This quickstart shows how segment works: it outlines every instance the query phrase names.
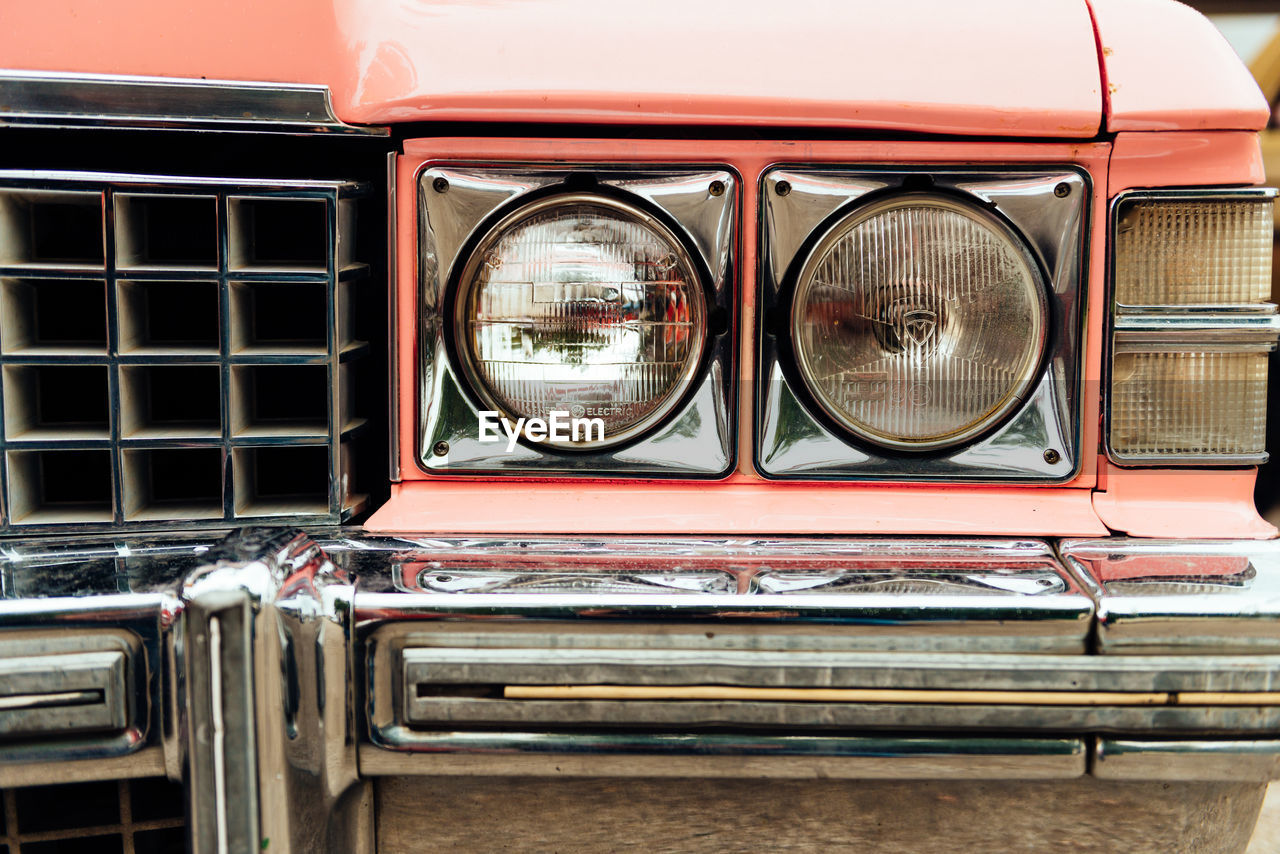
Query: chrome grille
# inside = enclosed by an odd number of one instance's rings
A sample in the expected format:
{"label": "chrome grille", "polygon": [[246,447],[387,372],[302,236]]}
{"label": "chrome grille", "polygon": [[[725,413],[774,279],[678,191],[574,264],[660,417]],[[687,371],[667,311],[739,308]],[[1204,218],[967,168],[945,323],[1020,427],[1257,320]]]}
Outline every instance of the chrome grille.
{"label": "chrome grille", "polygon": [[62,525],[152,527],[175,523],[217,526],[240,520],[338,522],[358,511],[364,498],[351,494],[350,442],[363,424],[352,409],[351,364],[369,349],[351,333],[356,290],[369,268],[354,261],[355,214],[362,187],[349,182],[157,178],[89,173],[8,173],[0,173],[0,480],[0,530],[35,531]]}
{"label": "chrome grille", "polygon": [[113,854],[180,854],[186,850],[183,793],[182,786],[161,778],[20,788],[3,791],[3,817],[0,850],[12,854]]}

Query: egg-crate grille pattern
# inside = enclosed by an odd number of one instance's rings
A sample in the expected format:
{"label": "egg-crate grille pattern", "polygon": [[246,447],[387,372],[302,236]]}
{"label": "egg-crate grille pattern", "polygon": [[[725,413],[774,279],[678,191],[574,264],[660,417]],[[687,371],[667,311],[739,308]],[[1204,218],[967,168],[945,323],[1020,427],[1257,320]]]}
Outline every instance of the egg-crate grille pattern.
{"label": "egg-crate grille pattern", "polygon": [[351,333],[357,290],[369,269],[354,260],[355,212],[363,187],[347,182],[282,182],[154,178],[73,173],[41,174],[0,173],[0,492],[0,530],[29,531],[70,524],[103,527],[217,526],[240,520],[339,521],[358,511],[363,497],[350,494],[350,442],[363,424],[352,408],[351,364],[369,349]]}
{"label": "egg-crate grille pattern", "polygon": [[184,801],[182,787],[162,778],[143,779],[45,786],[5,790],[2,794],[3,813],[0,817],[0,854],[183,854],[185,847]]}

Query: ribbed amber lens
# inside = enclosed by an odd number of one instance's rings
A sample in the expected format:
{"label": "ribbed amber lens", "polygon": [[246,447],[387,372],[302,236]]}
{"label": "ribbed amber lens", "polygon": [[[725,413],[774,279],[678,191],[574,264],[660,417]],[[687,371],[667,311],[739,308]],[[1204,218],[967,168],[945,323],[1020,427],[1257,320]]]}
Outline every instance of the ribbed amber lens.
{"label": "ribbed amber lens", "polygon": [[603,420],[604,439],[584,429],[577,441],[549,442],[564,447],[601,447],[624,442],[658,423],[678,402],[698,367],[705,339],[706,298],[693,262],[667,227],[630,204],[594,195],[568,194],[535,202],[499,222],[481,242],[463,273],[457,329],[469,375],[489,406],[509,416],[548,419],[553,412]]}
{"label": "ribbed amber lens", "polygon": [[1115,355],[1112,374],[1110,440],[1112,452],[1126,459],[1213,455],[1251,455],[1265,452],[1267,357],[1266,352],[1122,352]]}
{"label": "ribbed amber lens", "polygon": [[1115,262],[1115,298],[1120,305],[1197,305],[1258,303],[1267,300],[1271,287],[1271,257],[1273,233],[1273,202],[1270,198],[1233,200],[1137,200],[1126,203],[1117,211]]}
{"label": "ribbed amber lens", "polygon": [[1035,379],[1044,344],[1047,306],[1038,271],[1015,234],[1003,222],[972,205],[940,196],[913,194],[887,199],[852,212],[833,226],[815,247],[800,272],[792,308],[792,331],[798,366],[806,384],[823,408],[846,428],[873,442],[898,448],[927,449],[960,444],[986,429],[1017,405]]}

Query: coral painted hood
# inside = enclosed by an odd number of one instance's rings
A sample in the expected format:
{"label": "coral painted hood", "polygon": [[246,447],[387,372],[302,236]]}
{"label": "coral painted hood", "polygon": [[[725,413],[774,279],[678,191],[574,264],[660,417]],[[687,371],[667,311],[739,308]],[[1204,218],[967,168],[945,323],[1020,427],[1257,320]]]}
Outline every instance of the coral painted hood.
{"label": "coral painted hood", "polygon": [[25,69],[321,83],[331,86],[336,113],[347,122],[376,124],[425,121],[507,121],[824,127],[1031,137],[1093,137],[1102,128],[1103,93],[1093,24],[1085,0],[894,0],[786,0],[659,0],[630,4],[582,0],[336,0],[209,0],[195,5],[155,0],[49,0],[11,5],[0,33],[0,66]]}

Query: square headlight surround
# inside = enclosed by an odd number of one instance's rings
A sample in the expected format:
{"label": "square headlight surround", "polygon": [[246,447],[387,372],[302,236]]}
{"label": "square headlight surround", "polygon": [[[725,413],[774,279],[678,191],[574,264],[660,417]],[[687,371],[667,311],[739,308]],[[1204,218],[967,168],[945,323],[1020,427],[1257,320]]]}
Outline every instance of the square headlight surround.
{"label": "square headlight surround", "polygon": [[[1065,167],[982,170],[969,167],[814,168],[777,166],[761,175],[761,237],[759,311],[760,356],[757,373],[755,467],[766,478],[799,480],[883,479],[1062,483],[1076,476],[1080,460],[1080,354],[1083,337],[1082,287],[1091,183],[1086,170]],[[834,426],[808,395],[780,336],[789,335],[790,298],[806,254],[834,220],[869,194],[923,189],[957,195],[996,212],[1021,236],[1040,267],[1048,289],[1048,335],[1044,364],[1024,401],[991,430],[970,443],[933,452],[896,451],[859,440]]]}
{"label": "square headlight surround", "polygon": [[[638,167],[616,164],[588,164],[550,167],[428,163],[418,174],[418,263],[419,359],[417,456],[421,469],[432,475],[485,474],[716,479],[732,473],[736,463],[736,412],[734,370],[736,303],[734,285],[740,180],[729,168],[702,165]],[[467,250],[498,216],[559,185],[588,193],[593,186],[627,194],[663,217],[701,264],[707,279],[708,324],[706,352],[700,370],[679,404],[661,423],[627,444],[598,450],[562,451],[521,440],[509,454],[504,444],[479,441],[480,412],[486,409],[451,352],[450,290],[467,260]]]}

